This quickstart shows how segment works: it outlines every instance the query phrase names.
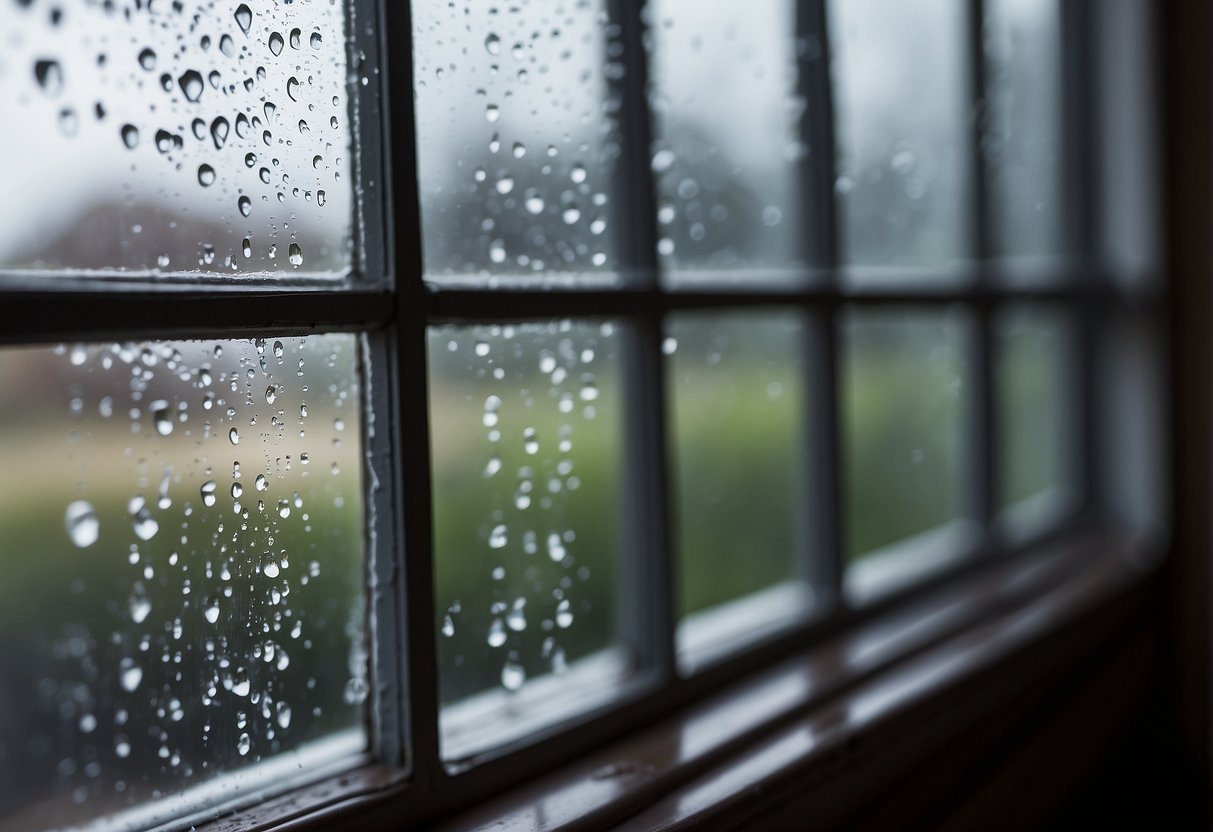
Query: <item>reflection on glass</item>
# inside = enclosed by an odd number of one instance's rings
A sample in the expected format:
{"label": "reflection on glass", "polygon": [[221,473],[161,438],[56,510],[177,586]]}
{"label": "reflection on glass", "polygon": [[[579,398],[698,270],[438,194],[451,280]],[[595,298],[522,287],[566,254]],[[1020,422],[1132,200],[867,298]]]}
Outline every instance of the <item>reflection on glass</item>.
{"label": "reflection on glass", "polygon": [[1066,316],[1054,308],[1019,305],[1004,310],[996,317],[995,334],[996,340],[999,462],[998,503],[1012,532],[1036,530],[1067,507],[1072,474],[1069,466],[1072,441],[1067,403],[1071,394],[1066,382],[1070,355],[1067,345],[1069,330]]}
{"label": "reflection on glass", "polygon": [[700,652],[755,638],[765,630],[791,623],[806,613],[810,595],[800,561],[804,550],[801,525],[807,502],[803,477],[806,466],[803,427],[806,423],[803,354],[803,324],[794,312],[720,314],[689,314],[673,317],[667,336],[675,522],[678,556],[679,648],[684,652]]}
{"label": "reflection on glass", "polygon": [[1053,253],[1059,249],[1061,227],[1059,170],[1058,163],[1061,149],[1059,89],[1061,85],[1058,0],[992,0],[986,4],[986,36],[988,121],[983,143],[991,178],[992,242],[995,253],[1007,255],[1035,255]]}
{"label": "reflection on glass", "polygon": [[338,764],[366,748],[362,703],[368,691],[363,636],[363,515],[360,414],[355,337],[342,335],[262,341],[122,343],[0,351],[0,450],[8,475],[0,480],[0,703],[0,827],[41,828],[75,825],[140,804],[132,824],[143,828],[249,789],[264,788]]}
{"label": "reflection on glass", "polygon": [[617,27],[606,24],[605,0],[562,5],[413,3],[418,158],[426,269],[429,279],[485,282],[491,277],[553,281],[588,272],[608,273],[615,268],[612,184],[619,148],[615,114],[620,102],[607,83],[623,74],[616,43],[608,50],[608,38],[618,37]]}
{"label": "reflection on glass", "polygon": [[949,0],[889,3],[882,0],[833,0],[829,3],[840,173],[836,186],[839,202],[843,257],[848,263],[868,265],[936,264],[956,259],[966,254],[966,150],[971,121],[965,92],[965,4]]}
{"label": "reflection on glass", "polygon": [[614,325],[565,322],[518,326],[443,327],[430,330],[431,412],[434,483],[435,569],[443,757],[460,759],[606,700],[624,667],[616,631],[620,600],[617,595],[622,441],[621,397],[616,360],[619,339]]}
{"label": "reflection on glass", "polygon": [[[849,309],[843,319],[845,357],[842,376],[843,460],[846,551],[851,571],[879,550],[898,544],[906,545],[960,519],[966,510],[964,391],[964,326],[956,311],[878,310]],[[924,548],[943,554],[949,547],[933,544]]]}
{"label": "reflection on glass", "polygon": [[4,9],[4,57],[0,65],[0,96],[5,112],[0,133],[0,270],[188,273],[234,277],[252,274],[335,278],[347,273],[351,264],[353,178],[344,13],[342,4],[219,4],[186,9],[174,3],[76,3],[50,9],[45,4],[9,2]]}
{"label": "reflection on glass", "polygon": [[[740,4],[726,0],[658,0],[652,8],[651,63],[656,140],[652,163],[658,186],[659,255],[676,282],[679,270],[708,270],[681,280],[713,280],[712,270],[786,266],[797,262],[799,237],[798,164],[806,151],[797,134],[805,103],[798,95],[795,4],[786,1]],[[751,271],[746,279],[761,279]]]}

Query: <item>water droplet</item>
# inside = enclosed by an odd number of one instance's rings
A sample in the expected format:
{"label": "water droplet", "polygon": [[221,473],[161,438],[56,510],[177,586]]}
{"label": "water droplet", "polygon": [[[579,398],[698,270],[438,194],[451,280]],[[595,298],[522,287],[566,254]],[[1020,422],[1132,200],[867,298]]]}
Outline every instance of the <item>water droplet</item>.
{"label": "water droplet", "polygon": [[507,615],[506,622],[509,629],[515,632],[523,632],[527,627],[527,622],[525,614],[525,610],[526,598],[517,598]]}
{"label": "water droplet", "polygon": [[500,618],[495,618],[491,624],[486,639],[486,643],[491,647],[496,648],[501,646],[506,642],[507,638],[503,623]]}
{"label": "water droplet", "polygon": [[527,211],[533,215],[537,215],[541,213],[545,206],[544,200],[534,191],[529,191],[524,204]]}
{"label": "water droplet", "polygon": [[262,474],[258,474],[255,479],[255,487],[257,491],[264,492],[268,490],[268,479]]}
{"label": "water droplet", "polygon": [[500,38],[495,34],[490,33],[486,38],[484,44],[487,52],[491,55],[498,55],[501,49]]}
{"label": "water droplet", "polygon": [[251,258],[252,252],[251,240],[245,237],[242,241],[242,253],[245,258]]}
{"label": "water droplet", "polygon": [[280,572],[280,567],[276,562],[270,561],[264,565],[262,570],[266,577],[275,578],[279,576]]}
{"label": "water droplet", "polygon": [[277,396],[277,388],[274,384],[267,387],[265,394],[265,399],[267,404],[272,405],[275,403]]}
{"label": "water droplet", "polygon": [[[251,215],[251,199],[247,196],[243,195],[238,198],[238,210],[242,216],[247,217]],[[250,256],[251,252],[244,256]]]}
{"label": "water droplet", "polygon": [[63,90],[63,76],[61,68],[58,62],[53,60],[37,60],[34,65],[34,73],[36,81],[46,95],[51,96],[56,96]]}
{"label": "water droplet", "polygon": [[145,48],[138,54],[138,62],[143,69],[149,71],[155,68],[157,56],[155,52],[149,48]]}
{"label": "water droplet", "polygon": [[230,131],[230,126],[228,121],[223,117],[217,117],[211,124],[210,132],[216,149],[221,149],[225,144]]}
{"label": "water droplet", "polygon": [[128,692],[132,692],[136,690],[140,684],[143,676],[143,670],[129,658],[123,658],[119,665],[119,679],[122,688]]}
{"label": "water droplet", "polygon": [[529,455],[535,455],[539,449],[539,444],[536,438],[536,432],[534,428],[528,427],[523,431],[524,447],[524,451]]}
{"label": "water droplet", "polygon": [[75,111],[69,108],[66,108],[60,111],[58,118],[58,124],[61,131],[66,137],[72,137],[76,135],[78,131],[78,119]]}
{"label": "water droplet", "polygon": [[191,102],[197,102],[200,98],[204,89],[204,83],[201,74],[195,70],[191,69],[182,74],[178,79],[178,83],[185,97]]}
{"label": "water droplet", "polygon": [[570,170],[570,180],[578,185],[585,182],[587,178],[587,169],[581,164],[577,162]]}
{"label": "water droplet", "polygon": [[284,40],[280,33],[275,31],[270,34],[268,41],[268,46],[271,52],[275,56],[279,56],[284,48]]}
{"label": "water droplet", "polygon": [[512,147],[512,154],[516,159],[520,159],[524,157],[526,153],[526,148],[524,144],[520,142],[515,142]]}
{"label": "water droplet", "polygon": [[252,21],[252,13],[248,5],[242,3],[236,9],[234,15],[236,22],[243,33],[247,35],[250,30]]}
{"label": "water droplet", "polygon": [[216,485],[214,481],[208,480],[201,485],[200,492],[202,501],[205,507],[211,507],[215,505],[216,501]]}
{"label": "water droplet", "polygon": [[491,395],[486,398],[484,405],[484,411],[482,419],[483,423],[486,427],[494,427],[498,422],[499,418],[498,414],[502,401],[497,395]]}
{"label": "water droplet", "polygon": [[246,697],[250,694],[251,686],[250,681],[245,671],[242,669],[237,671],[232,683],[231,692],[237,696]]}
{"label": "water droplet", "polygon": [[513,189],[515,183],[513,178],[507,175],[499,178],[496,183],[495,187],[498,192],[503,195],[510,193]]}
{"label": "water droplet", "polygon": [[237,445],[239,442],[239,436],[237,428],[234,427],[229,430],[228,436],[229,440],[232,445]]}
{"label": "water droplet", "polygon": [[521,664],[509,658],[503,665],[501,675],[501,682],[503,687],[509,691],[516,691],[521,688],[526,679],[526,673]]}
{"label": "water droplet", "polygon": [[203,163],[198,169],[198,183],[204,187],[209,187],[215,182],[216,174],[213,168],[208,164]]}
{"label": "water droplet", "polygon": [[124,145],[129,149],[133,149],[137,146],[139,139],[139,132],[137,128],[130,124],[126,124],[121,127],[121,135]]}
{"label": "water droplet", "polygon": [[297,268],[303,264],[304,260],[302,251],[300,247],[297,243],[291,243],[288,250],[288,259],[291,265]]}
{"label": "water droplet", "polygon": [[99,536],[99,521],[91,504],[83,499],[70,503],[67,507],[65,513],[65,526],[70,539],[78,548],[86,548],[94,544]]}
{"label": "water droplet", "polygon": [[555,621],[558,627],[565,629],[573,624],[574,616],[570,608],[570,603],[567,598],[561,600],[556,607]]}
{"label": "water droplet", "polygon": [[289,43],[292,49],[299,49],[301,44],[301,30],[298,28],[293,28],[289,34]]}
{"label": "water droplet", "polygon": [[493,123],[498,121],[500,116],[499,107],[495,104],[488,104],[485,109],[485,117],[488,122]]}
{"label": "water droplet", "polygon": [[237,743],[237,751],[240,756],[246,756],[251,749],[251,740],[248,732],[240,733]]}
{"label": "water droplet", "polygon": [[173,421],[172,414],[167,401],[161,400],[152,403],[153,413],[153,421],[156,432],[162,436],[166,436],[172,433],[173,429]]}
{"label": "water droplet", "polygon": [[144,622],[147,618],[152,608],[151,602],[145,597],[139,596],[130,598],[129,608],[131,619],[134,623],[139,624]]}
{"label": "water droplet", "polygon": [[581,213],[576,207],[570,206],[571,207],[566,207],[562,213],[562,218],[566,224],[573,225],[580,219]]}
{"label": "water droplet", "polygon": [[241,483],[237,482],[233,482],[230,489],[230,493],[233,499],[237,500],[241,498],[243,494],[243,487]]}
{"label": "water droplet", "polygon": [[288,96],[293,101],[298,101],[299,83],[296,77],[291,76],[287,82],[286,89]]}
{"label": "water droplet", "polygon": [[285,499],[283,499],[278,501],[278,513],[281,518],[288,518],[291,513],[291,508],[289,502]]}
{"label": "water droplet", "polygon": [[284,729],[288,728],[290,724],[292,714],[290,704],[280,701],[276,703],[276,718],[279,726]]}
{"label": "water droplet", "polygon": [[126,758],[130,755],[131,749],[129,741],[125,738],[119,737],[115,743],[115,753],[118,758]]}
{"label": "water droplet", "polygon": [[318,32],[313,32],[310,37],[310,46],[314,49],[319,49],[322,44],[322,35]]}
{"label": "water droplet", "polygon": [[505,547],[508,543],[507,528],[504,524],[498,524],[492,530],[487,541],[491,549],[500,549]]}
{"label": "water droplet", "polygon": [[220,610],[218,602],[214,600],[212,600],[204,607],[203,614],[208,623],[215,624],[219,617]]}
{"label": "water droplet", "polygon": [[485,467],[484,474],[485,478],[491,477],[498,473],[504,465],[499,455],[493,455],[489,460]]}
{"label": "water droplet", "polygon": [[559,534],[552,532],[547,539],[547,546],[549,557],[553,562],[560,562],[564,560],[567,554],[567,550],[564,546]]}

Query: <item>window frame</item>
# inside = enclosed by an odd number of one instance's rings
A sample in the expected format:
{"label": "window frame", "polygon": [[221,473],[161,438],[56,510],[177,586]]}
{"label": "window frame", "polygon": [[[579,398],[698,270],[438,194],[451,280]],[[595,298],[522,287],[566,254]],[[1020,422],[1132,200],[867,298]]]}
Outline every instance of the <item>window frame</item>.
{"label": "window frame", "polygon": [[[737,285],[689,289],[663,287],[656,243],[655,187],[648,156],[651,139],[643,0],[607,0],[608,15],[620,25],[626,69],[621,85],[619,201],[633,218],[621,234],[619,262],[624,288],[478,288],[425,282],[414,116],[411,3],[348,0],[351,55],[366,54],[366,83],[356,96],[360,199],[367,235],[357,248],[360,274],[384,281],[341,289],[227,283],[149,286],[150,275],[123,281],[56,282],[52,290],[15,282],[0,292],[0,343],[35,343],[116,338],[269,337],[332,331],[363,331],[362,364],[369,381],[363,405],[367,429],[368,589],[373,690],[368,713],[373,764],[303,791],[318,806],[362,794],[388,795],[398,821],[426,821],[513,786],[610,739],[702,699],[725,682],[758,671],[830,635],[843,633],[1085,527],[1108,510],[1099,458],[1106,431],[1095,415],[1097,329],[1108,312],[1153,303],[1155,289],[1126,290],[1113,280],[1114,267],[1098,258],[1094,206],[1096,179],[1091,2],[1056,2],[1060,25],[1063,199],[1066,253],[1043,263],[991,257],[987,166],[980,149],[984,124],[975,117],[969,137],[970,260],[947,268],[952,279],[941,285],[917,283],[920,266],[895,270],[906,282],[856,285],[847,279],[868,270],[847,266],[840,255],[827,0],[796,0],[797,37],[821,46],[800,58],[800,89],[808,104],[799,127],[811,151],[799,171],[805,209],[803,285],[781,288]],[[626,636],[649,676],[646,689],[452,769],[440,757],[428,385],[427,330],[432,325],[548,320],[556,318],[613,318],[631,332],[621,361],[627,384],[624,434],[632,437],[623,466],[629,488],[625,578],[641,605]],[[674,552],[670,525],[663,320],[677,310],[776,307],[797,311],[808,324],[804,350],[810,398],[807,511],[814,521],[804,568],[824,588],[828,612],[764,638],[688,677],[679,675],[675,646]],[[965,409],[970,415],[967,482],[975,486],[970,514],[984,529],[981,541],[948,569],[859,607],[846,602],[840,478],[839,368],[843,343],[838,318],[849,307],[940,308],[961,305],[973,313],[973,367]],[[997,308],[1018,302],[1047,303],[1075,316],[1072,377],[1079,504],[1054,528],[1012,544],[997,534],[993,321]],[[980,102],[985,93],[984,0],[966,0],[969,101]],[[247,816],[282,819],[289,796],[253,805]],[[1007,280],[1024,272],[1050,280]],[[99,320],[97,300],[110,300]]]}

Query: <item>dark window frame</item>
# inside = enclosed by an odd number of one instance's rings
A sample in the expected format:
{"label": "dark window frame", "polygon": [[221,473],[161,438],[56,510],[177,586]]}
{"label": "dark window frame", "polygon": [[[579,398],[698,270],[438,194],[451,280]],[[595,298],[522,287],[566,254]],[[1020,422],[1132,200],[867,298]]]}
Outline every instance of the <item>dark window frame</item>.
{"label": "dark window frame", "polygon": [[[947,285],[923,285],[919,266],[891,271],[906,279],[858,289],[845,278],[865,271],[842,263],[834,182],[834,131],[826,0],[798,0],[796,35],[821,45],[800,61],[800,89],[808,104],[800,129],[812,151],[800,171],[805,209],[803,286],[777,289],[736,285],[714,289],[664,289],[657,255],[642,0],[607,0],[611,19],[620,23],[626,69],[622,83],[620,194],[635,220],[622,234],[619,269],[629,277],[627,289],[481,289],[425,283],[416,161],[410,3],[349,0],[355,14],[350,50],[367,52],[370,83],[359,92],[362,202],[371,231],[359,250],[359,271],[391,288],[293,286],[176,284],[151,287],[138,275],[123,283],[57,283],[52,291],[25,284],[0,293],[0,343],[146,337],[267,337],[327,331],[365,331],[364,365],[373,382],[365,410],[376,427],[368,446],[377,487],[367,497],[375,532],[368,570],[375,693],[370,713],[373,766],[336,780],[330,797],[402,788],[399,819],[434,818],[514,784],[703,697],[728,680],[757,670],[830,636],[1085,527],[1108,512],[1098,460],[1104,430],[1095,412],[1096,332],[1103,317],[1119,310],[1154,309],[1156,292],[1125,290],[1112,279],[1115,267],[1098,259],[1094,213],[1092,1],[1059,2],[1062,61],[1064,208],[1067,253],[1041,265],[991,257],[986,166],[980,151],[982,123],[974,118],[969,147],[970,260],[950,269]],[[428,326],[567,318],[617,318],[630,332],[623,360],[628,392],[625,435],[635,437],[627,456],[630,567],[624,571],[642,605],[629,639],[652,685],[605,709],[518,742],[456,772],[440,760],[429,436],[427,330]],[[674,577],[668,502],[663,321],[672,311],[770,306],[798,310],[810,326],[805,354],[813,405],[807,478],[814,537],[805,568],[828,590],[829,613],[783,631],[687,679],[679,676],[675,658]],[[984,529],[980,542],[954,567],[861,609],[845,603],[839,476],[838,315],[849,306],[946,308],[957,304],[973,313],[973,383],[969,385],[971,514]],[[1010,545],[994,525],[997,460],[991,324],[998,309],[1021,302],[1047,303],[1075,316],[1074,389],[1080,503],[1065,520],[1042,536]],[[981,102],[985,87],[984,0],[967,0],[970,100]],[[1004,278],[1025,272],[1052,279],[1019,281]]]}

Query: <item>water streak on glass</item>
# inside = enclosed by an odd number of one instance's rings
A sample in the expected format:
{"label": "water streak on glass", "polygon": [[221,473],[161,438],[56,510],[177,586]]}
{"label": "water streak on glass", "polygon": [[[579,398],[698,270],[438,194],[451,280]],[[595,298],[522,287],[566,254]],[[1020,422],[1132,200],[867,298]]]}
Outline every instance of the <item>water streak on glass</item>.
{"label": "water streak on glass", "polygon": [[1072,332],[1066,314],[1056,309],[1027,305],[1018,305],[1002,310],[995,320],[999,441],[998,507],[1002,510],[1009,532],[1036,531],[1071,505],[1074,484],[1072,415],[1067,405],[1076,393],[1069,383]]}
{"label": "water streak on glass", "polygon": [[890,3],[879,0],[833,0],[829,5],[839,163],[836,191],[839,199],[842,255],[847,263],[870,265],[919,265],[947,263],[967,253],[967,148],[972,116],[966,97],[965,4],[949,0]]}
{"label": "water streak on glass", "polygon": [[149,273],[159,276],[341,278],[349,272],[353,256],[353,182],[349,86],[358,82],[347,67],[344,6],[328,3],[251,4],[191,2],[49,4],[4,0],[0,93],[5,109],[0,139],[0,270],[23,272]]}
{"label": "water streak on glass", "polygon": [[366,748],[362,703],[368,693],[364,631],[360,401],[355,336],[337,335],[262,341],[198,341],[95,344],[0,351],[0,452],[8,474],[0,483],[0,599],[0,829],[73,825],[136,807],[120,827],[144,826],[222,802],[250,788],[274,787],[349,759]]}
{"label": "water streak on glass", "polygon": [[991,176],[991,229],[994,252],[1004,255],[1043,255],[1057,252],[1061,246],[1060,171],[1061,137],[1059,11],[1057,0],[989,0],[986,5],[985,41],[988,112],[982,146]]}
{"label": "water streak on glass", "polygon": [[551,3],[521,1],[517,3],[414,3],[413,13],[418,155],[426,271],[430,280],[483,283],[524,282],[611,281],[615,265],[614,175],[620,150],[617,132],[618,90],[624,72],[619,26],[608,21],[603,0]]}
{"label": "water streak on glass", "polygon": [[[820,45],[796,42],[795,4],[788,2],[740,4],[726,0],[660,0],[651,6],[651,102],[656,137],[651,161],[658,188],[659,255],[676,282],[720,280],[712,271],[791,266],[799,260],[800,214],[798,165],[808,151],[799,138],[799,126],[806,102],[798,95],[798,60],[805,50],[820,49]],[[747,280],[771,279],[768,274],[747,272]],[[681,269],[697,273],[680,277]]]}
{"label": "water streak on glass", "polygon": [[[509,731],[511,724],[551,721],[557,711],[577,711],[585,705],[578,692],[578,663],[606,667],[605,654],[618,653],[617,620],[634,600],[618,597],[616,560],[620,541],[621,396],[616,364],[619,337],[613,324],[559,323],[514,326],[444,327],[430,330],[431,416],[433,446],[436,594],[444,754],[449,758]],[[600,697],[612,687],[598,677],[594,694]]]}
{"label": "water streak on glass", "polygon": [[844,358],[841,390],[846,557],[853,564],[878,550],[938,528],[964,516],[968,491],[963,453],[966,446],[964,414],[965,378],[965,322],[954,309],[944,312],[848,310],[844,316]]}
{"label": "water streak on glass", "polygon": [[664,345],[671,390],[671,426],[679,584],[680,648],[695,642],[751,639],[768,629],[794,623],[805,613],[811,595],[804,579],[802,519],[808,503],[805,486],[805,369],[800,359],[804,346],[804,328],[795,312],[680,315],[671,320]]}

